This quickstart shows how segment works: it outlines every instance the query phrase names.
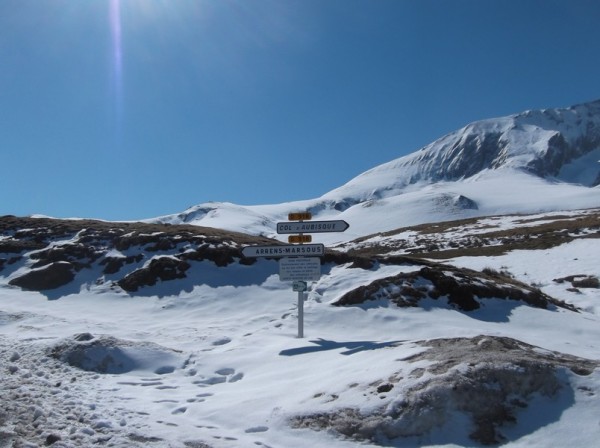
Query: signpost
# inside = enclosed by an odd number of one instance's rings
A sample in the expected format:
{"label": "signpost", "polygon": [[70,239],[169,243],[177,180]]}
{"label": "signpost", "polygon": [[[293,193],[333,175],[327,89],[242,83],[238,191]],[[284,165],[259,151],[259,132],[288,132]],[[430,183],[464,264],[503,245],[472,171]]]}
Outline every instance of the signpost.
{"label": "signpost", "polygon": [[246,257],[268,257],[277,258],[295,256],[323,256],[325,252],[323,244],[304,244],[302,245],[280,245],[258,246],[247,246],[242,249],[242,254]]}
{"label": "signpost", "polygon": [[343,232],[349,228],[349,224],[345,221],[341,220],[336,220],[334,221],[321,221],[299,222],[279,222],[276,229],[278,234],[309,233],[341,232]]}
{"label": "signpost", "polygon": [[282,258],[279,263],[279,276],[281,281],[319,281],[321,274],[321,267],[320,258],[316,257],[296,257],[292,258]]}
{"label": "signpost", "polygon": [[321,221],[310,221],[313,215],[309,212],[288,213],[288,220],[293,222],[283,222],[277,223],[277,234],[299,234],[288,236],[288,243],[300,243],[296,245],[245,246],[242,250],[242,255],[246,257],[261,257],[282,258],[279,262],[279,275],[281,281],[293,281],[293,291],[298,292],[298,338],[303,338],[304,292],[308,289],[307,281],[318,281],[321,274],[320,257],[325,255],[324,244],[303,244],[312,242],[312,236],[304,233],[343,232],[349,228],[349,224],[344,220]]}
{"label": "signpost", "polygon": [[294,292],[302,292],[306,291],[307,287],[307,282],[305,281],[294,281],[292,287]]}

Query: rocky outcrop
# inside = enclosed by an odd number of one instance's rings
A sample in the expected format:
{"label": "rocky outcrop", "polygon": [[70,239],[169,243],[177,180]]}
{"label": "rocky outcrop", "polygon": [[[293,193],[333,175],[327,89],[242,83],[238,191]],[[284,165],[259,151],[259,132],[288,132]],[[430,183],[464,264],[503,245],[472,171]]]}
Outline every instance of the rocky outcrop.
{"label": "rocky outcrop", "polygon": [[158,282],[183,279],[193,263],[208,261],[221,268],[233,263],[252,264],[255,260],[241,257],[241,247],[254,244],[274,244],[274,240],[220,230],[195,226],[108,222],[85,220],[64,220],[45,218],[20,218],[12,216],[0,217],[0,271],[5,271],[8,266],[15,266],[8,283],[13,286],[35,291],[51,291],[81,279],[81,285],[77,285],[72,289],[77,291],[84,281],[100,284],[108,282],[128,292],[136,292],[141,288],[154,285]]}
{"label": "rocky outcrop", "polygon": [[462,311],[471,311],[479,309],[486,299],[503,299],[515,301],[531,306],[541,308],[559,307],[575,311],[574,306],[547,296],[538,289],[515,280],[501,273],[489,269],[482,272],[431,263],[417,271],[397,275],[376,280],[369,284],[361,286],[345,294],[332,304],[339,306],[352,306],[364,304],[368,306],[368,301],[386,300],[400,307],[417,307],[423,299],[432,299],[438,301],[444,300],[440,306],[446,303],[455,308]]}
{"label": "rocky outcrop", "polygon": [[[509,338],[482,335],[472,338],[439,339],[416,342],[426,350],[402,360],[406,368],[377,382],[364,386],[367,395],[372,394],[379,397],[382,404],[366,410],[344,407],[328,412],[295,416],[290,419],[291,427],[333,431],[343,437],[362,442],[366,441],[382,446],[403,446],[402,439],[410,440],[407,446],[419,446],[419,438],[448,426],[447,434],[454,434],[456,445],[468,440],[485,445],[497,445],[509,440],[503,429],[513,426],[534,399],[543,401],[546,420],[538,417],[537,424],[544,427],[562,414],[561,401],[554,399],[561,394],[565,403],[572,399],[573,389],[564,370],[580,376],[590,375],[600,364],[596,361],[550,351]],[[362,387],[358,382],[352,388]],[[417,362],[420,367],[411,368]],[[421,367],[424,361],[428,367]],[[458,426],[452,423],[461,422]]]}
{"label": "rocky outcrop", "polygon": [[73,266],[71,263],[64,261],[58,261],[30,271],[21,276],[15,278],[9,281],[10,285],[19,287],[26,290],[37,291],[53,290],[69,283],[73,280],[75,276]]}
{"label": "rocky outcrop", "polygon": [[173,257],[160,257],[151,260],[148,266],[139,269],[119,280],[117,284],[126,291],[133,292],[144,286],[153,286],[159,281],[166,281],[186,278],[185,272],[190,268],[190,264],[186,262]]}

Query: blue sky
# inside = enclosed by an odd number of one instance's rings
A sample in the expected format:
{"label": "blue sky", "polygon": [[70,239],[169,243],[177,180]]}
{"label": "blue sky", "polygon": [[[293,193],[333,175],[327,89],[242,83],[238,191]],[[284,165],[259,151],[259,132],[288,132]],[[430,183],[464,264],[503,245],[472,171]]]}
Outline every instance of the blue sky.
{"label": "blue sky", "polygon": [[0,0],[0,214],[82,217],[121,220],[141,219],[181,211],[192,205],[212,200],[251,205],[315,198],[375,166],[414,151],[444,135],[471,122],[537,108],[564,107],[600,98],[600,2],[594,0],[47,0]]}

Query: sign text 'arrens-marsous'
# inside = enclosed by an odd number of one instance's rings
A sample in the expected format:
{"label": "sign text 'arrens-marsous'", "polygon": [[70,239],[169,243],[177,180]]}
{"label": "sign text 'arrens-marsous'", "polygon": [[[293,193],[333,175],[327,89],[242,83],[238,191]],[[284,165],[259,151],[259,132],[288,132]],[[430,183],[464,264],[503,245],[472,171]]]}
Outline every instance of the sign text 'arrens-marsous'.
{"label": "sign text 'arrens-marsous'", "polygon": [[275,257],[296,256],[310,255],[319,256],[324,255],[324,244],[306,244],[304,245],[287,245],[265,246],[248,246],[243,248],[242,252],[245,257],[266,257],[271,256]]}

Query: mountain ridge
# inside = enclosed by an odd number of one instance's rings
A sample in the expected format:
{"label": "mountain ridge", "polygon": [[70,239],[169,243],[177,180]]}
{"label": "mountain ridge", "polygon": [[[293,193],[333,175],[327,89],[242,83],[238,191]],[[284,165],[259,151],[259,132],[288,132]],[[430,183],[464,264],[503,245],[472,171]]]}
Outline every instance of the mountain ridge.
{"label": "mountain ridge", "polygon": [[[396,180],[386,179],[387,187],[391,191],[390,184],[398,189],[420,182],[456,181],[471,177],[487,169],[513,168],[520,169],[543,178],[559,175],[560,168],[578,157],[600,148],[600,100],[562,109],[552,109],[532,110],[504,117],[476,121],[442,137],[412,153],[375,167],[356,177],[334,192],[354,183],[364,183],[372,176],[381,176],[391,171]],[[597,175],[593,186],[599,184]],[[595,171],[600,175],[600,164]]]}
{"label": "mountain ridge", "polygon": [[517,213],[533,213],[599,207],[600,203],[598,192],[600,180],[600,122],[600,99],[566,108],[533,110],[498,118],[476,121],[442,137],[417,151],[373,168],[355,177],[345,184],[317,198],[277,204],[241,206],[236,204],[215,202],[199,204],[179,213],[150,219],[145,222],[200,225],[277,238],[276,222],[287,219],[288,212],[310,211],[315,219],[344,219],[350,223],[350,230],[344,234],[320,236],[319,242],[338,243],[373,233],[389,231],[399,227],[478,216]]}

